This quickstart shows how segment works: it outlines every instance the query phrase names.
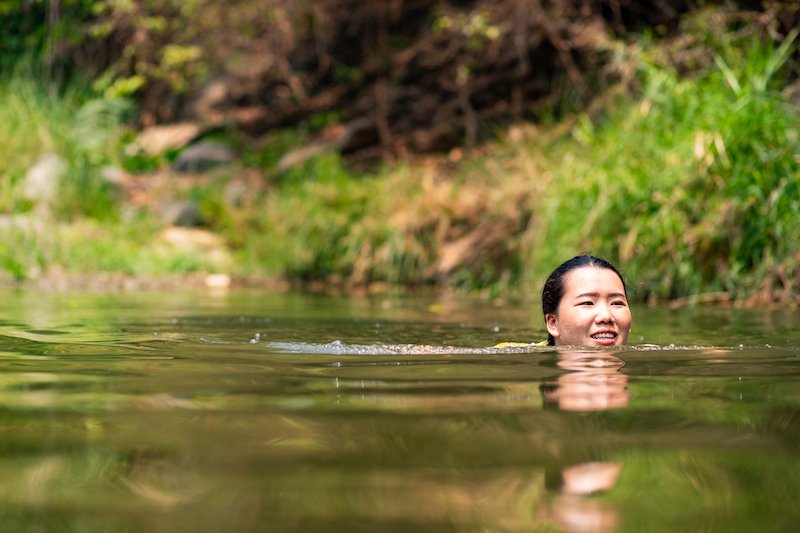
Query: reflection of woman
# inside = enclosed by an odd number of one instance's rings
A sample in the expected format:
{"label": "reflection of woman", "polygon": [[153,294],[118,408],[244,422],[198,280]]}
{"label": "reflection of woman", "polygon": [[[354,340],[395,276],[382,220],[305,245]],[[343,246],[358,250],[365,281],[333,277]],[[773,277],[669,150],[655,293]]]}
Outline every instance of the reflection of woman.
{"label": "reflection of woman", "polygon": [[552,522],[565,531],[579,533],[592,532],[603,533],[618,530],[620,519],[617,510],[601,501],[586,498],[586,496],[613,488],[617,482],[622,466],[614,462],[590,462],[567,467],[562,470],[563,484],[560,495],[555,498],[545,511]]}
{"label": "reflection of woman", "polygon": [[[544,406],[553,405],[564,411],[591,411],[623,408],[628,405],[627,376],[619,371],[625,363],[608,351],[598,350],[559,350],[556,366],[569,372],[558,377],[557,381],[543,384]],[[585,532],[589,531],[603,533],[617,530],[620,521],[618,513],[614,507],[588,497],[596,493],[612,489],[617,483],[622,467],[621,463],[604,458],[570,465],[560,469],[558,493],[542,511],[541,519],[554,523],[558,528],[571,533]]]}
{"label": "reflection of woman", "polygon": [[570,351],[568,352],[559,352],[557,366],[572,371],[559,377],[556,381],[543,384],[541,388],[546,405],[552,405],[567,411],[588,411],[623,408],[627,406],[630,396],[627,388],[628,376],[618,371],[624,365],[624,361],[605,351]]}
{"label": "reflection of woman", "polygon": [[542,292],[542,308],[548,334],[548,346],[611,346],[624,344],[629,336],[632,321],[625,284],[619,271],[608,261],[589,255],[581,255],[564,262],[547,279]]}

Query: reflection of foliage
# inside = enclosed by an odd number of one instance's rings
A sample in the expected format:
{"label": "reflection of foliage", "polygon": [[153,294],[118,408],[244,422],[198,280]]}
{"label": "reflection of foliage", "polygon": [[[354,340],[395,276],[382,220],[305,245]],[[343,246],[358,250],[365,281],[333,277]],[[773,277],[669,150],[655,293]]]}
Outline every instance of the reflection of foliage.
{"label": "reflection of foliage", "polygon": [[766,522],[774,530],[791,530],[798,519],[797,506],[791,495],[800,487],[800,473],[794,457],[782,453],[718,451],[650,452],[629,452],[621,454],[623,467],[618,486],[606,497],[620,509],[626,530],[634,531],[649,530],[677,531],[682,530],[751,531],[761,529]]}

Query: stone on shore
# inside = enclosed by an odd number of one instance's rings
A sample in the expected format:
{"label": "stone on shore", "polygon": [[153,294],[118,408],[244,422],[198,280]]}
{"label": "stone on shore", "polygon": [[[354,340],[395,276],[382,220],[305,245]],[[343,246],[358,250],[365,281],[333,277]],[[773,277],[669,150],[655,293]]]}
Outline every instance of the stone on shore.
{"label": "stone on shore", "polygon": [[166,125],[153,126],[146,128],[139,133],[134,142],[134,145],[140,148],[149,155],[158,155],[163,153],[168,150],[176,150],[185,146],[197,137],[200,133],[200,127],[193,123],[186,122]]}
{"label": "stone on shore", "polygon": [[60,182],[68,170],[68,165],[61,157],[53,153],[46,153],[27,171],[21,190],[23,197],[37,205],[50,205],[59,194]]}
{"label": "stone on shore", "polygon": [[221,166],[232,164],[235,160],[235,156],[232,150],[226,145],[220,142],[214,141],[201,141],[192,145],[180,153],[173,165],[173,169],[178,172],[191,173],[197,173],[206,171]]}

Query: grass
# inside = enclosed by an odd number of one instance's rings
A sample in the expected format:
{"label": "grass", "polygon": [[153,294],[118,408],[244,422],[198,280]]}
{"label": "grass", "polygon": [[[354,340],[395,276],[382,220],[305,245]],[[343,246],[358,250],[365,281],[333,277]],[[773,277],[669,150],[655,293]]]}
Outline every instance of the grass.
{"label": "grass", "polygon": [[515,182],[501,179],[500,174],[481,172],[482,177],[456,174],[440,162],[410,165],[397,165],[369,175],[353,175],[344,167],[336,154],[328,153],[314,158],[281,179],[283,184],[269,191],[254,212],[252,238],[243,246],[240,257],[256,271],[260,268],[306,280],[320,279],[358,283],[377,281],[416,285],[443,281],[470,289],[503,286],[508,289],[521,279],[520,242],[527,222],[519,209],[527,195]]}
{"label": "grass", "polygon": [[720,50],[715,67],[698,78],[682,78],[667,68],[642,64],[643,95],[638,101],[622,105],[597,123],[585,118],[565,137],[536,150],[544,168],[553,169],[554,179],[540,211],[545,214],[533,254],[534,264],[548,265],[535,271],[540,279],[558,258],[585,249],[617,261],[637,283],[640,297],[670,298],[704,292],[725,291],[735,298],[743,298],[776,281],[783,287],[791,290],[799,252],[791,237],[800,231],[800,144],[797,127],[800,112],[781,96],[779,71],[792,49],[793,36],[777,48],[752,39],[746,47]]}
{"label": "grass", "polygon": [[64,161],[66,168],[51,207],[64,216],[114,217],[113,187],[102,176],[103,167],[115,163],[118,138],[124,116],[132,110],[130,103],[117,99],[105,99],[94,94],[78,81],[62,89],[36,79],[36,73],[28,68],[20,67],[0,83],[0,122],[4,125],[0,135],[0,212],[11,213],[24,211],[33,206],[22,193],[26,173],[43,155],[54,154]]}

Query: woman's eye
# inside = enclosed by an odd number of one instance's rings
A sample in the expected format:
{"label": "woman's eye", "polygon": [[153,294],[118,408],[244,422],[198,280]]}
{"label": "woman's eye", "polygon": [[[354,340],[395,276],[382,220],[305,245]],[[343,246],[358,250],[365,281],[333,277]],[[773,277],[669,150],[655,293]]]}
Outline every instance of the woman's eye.
{"label": "woman's eye", "polygon": [[589,301],[585,301],[583,302],[579,302],[578,305],[583,306],[589,305],[587,306],[593,305],[593,302]]}
{"label": "woman's eye", "polygon": [[626,306],[626,302],[619,300],[621,301],[616,301],[612,302],[612,305],[621,306]]}

